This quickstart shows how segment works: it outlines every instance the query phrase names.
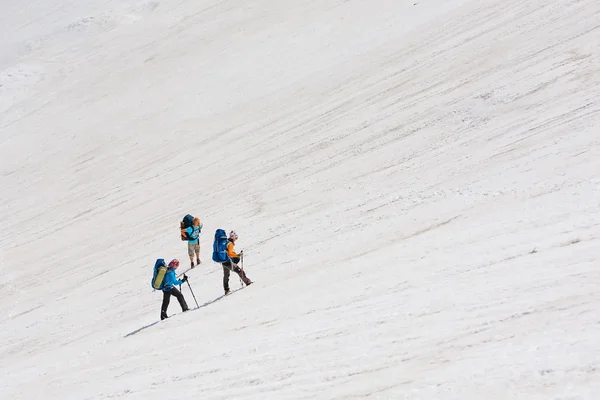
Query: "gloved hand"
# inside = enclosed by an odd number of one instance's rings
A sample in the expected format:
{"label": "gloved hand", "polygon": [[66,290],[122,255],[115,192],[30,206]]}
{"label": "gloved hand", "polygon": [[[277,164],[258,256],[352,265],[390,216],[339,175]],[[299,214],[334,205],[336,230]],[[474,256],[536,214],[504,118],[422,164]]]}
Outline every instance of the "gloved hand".
{"label": "gloved hand", "polygon": [[182,282],[187,282],[188,280],[187,274],[186,276],[185,273],[182,279]]}
{"label": "gloved hand", "polygon": [[243,251],[242,249],[239,253],[240,256],[243,256]]}

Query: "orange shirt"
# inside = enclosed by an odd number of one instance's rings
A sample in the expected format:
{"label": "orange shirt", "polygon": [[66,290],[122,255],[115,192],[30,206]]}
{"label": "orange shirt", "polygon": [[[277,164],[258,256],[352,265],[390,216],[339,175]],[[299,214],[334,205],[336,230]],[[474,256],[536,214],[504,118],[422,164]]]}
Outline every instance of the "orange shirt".
{"label": "orange shirt", "polygon": [[230,258],[239,257],[237,258],[241,257],[234,251],[234,243],[230,241],[229,241],[227,245],[227,253]]}

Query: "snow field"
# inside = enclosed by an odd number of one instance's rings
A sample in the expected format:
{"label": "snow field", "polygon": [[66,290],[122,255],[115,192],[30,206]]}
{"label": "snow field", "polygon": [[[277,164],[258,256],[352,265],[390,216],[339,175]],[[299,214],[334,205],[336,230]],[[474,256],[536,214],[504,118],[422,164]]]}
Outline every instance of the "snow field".
{"label": "snow field", "polygon": [[[600,6],[593,1],[345,1],[254,2],[169,0],[162,2],[58,2],[3,4],[0,70],[0,155],[2,159],[1,302],[4,311],[0,333],[0,398],[12,399],[231,399],[373,398],[388,399],[595,399],[600,395],[598,286],[599,180]],[[161,295],[150,290],[151,269],[156,258],[178,258],[187,267],[186,245],[178,240],[178,220],[189,211],[203,220],[202,266],[188,274],[201,308],[181,316],[174,298],[169,309],[174,318],[158,323]],[[209,261],[213,232],[220,227],[238,231],[248,274],[257,284],[222,299],[221,268]],[[188,304],[194,304],[188,289],[183,287]],[[231,277],[232,290],[239,287],[238,277]]]}

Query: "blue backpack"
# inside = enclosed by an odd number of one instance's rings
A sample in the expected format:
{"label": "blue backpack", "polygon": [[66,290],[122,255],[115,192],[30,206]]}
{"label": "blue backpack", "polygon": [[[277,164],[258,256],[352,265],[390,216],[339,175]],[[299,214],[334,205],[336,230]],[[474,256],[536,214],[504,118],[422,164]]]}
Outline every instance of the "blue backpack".
{"label": "blue backpack", "polygon": [[213,246],[213,253],[212,257],[213,261],[219,263],[223,263],[228,261],[227,248],[227,244],[228,240],[225,231],[222,229],[216,229],[215,236]]}
{"label": "blue backpack", "polygon": [[192,226],[193,224],[194,217],[192,215],[188,214],[187,214],[180,223],[181,240],[183,241],[187,241],[188,239],[187,233],[186,230],[187,228]]}
{"label": "blue backpack", "polygon": [[164,278],[166,274],[167,270],[167,266],[164,259],[157,259],[156,264],[155,262],[153,277],[151,283],[152,289],[159,290],[163,288]]}

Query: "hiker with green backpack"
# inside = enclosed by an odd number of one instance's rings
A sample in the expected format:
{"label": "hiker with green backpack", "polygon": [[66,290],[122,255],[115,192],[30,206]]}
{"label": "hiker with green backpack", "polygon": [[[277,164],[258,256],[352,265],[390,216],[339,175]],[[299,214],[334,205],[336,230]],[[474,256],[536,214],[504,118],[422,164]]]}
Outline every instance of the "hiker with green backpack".
{"label": "hiker with green backpack", "polygon": [[179,262],[177,259],[173,259],[167,266],[163,259],[158,259],[155,264],[153,278],[151,284],[154,289],[163,291],[163,301],[161,307],[161,320],[168,318],[167,311],[170,301],[170,296],[175,296],[177,299],[182,309],[182,313],[190,310],[183,295],[176,287],[188,281],[188,277],[184,274],[182,280],[177,279],[175,271],[179,267]]}

